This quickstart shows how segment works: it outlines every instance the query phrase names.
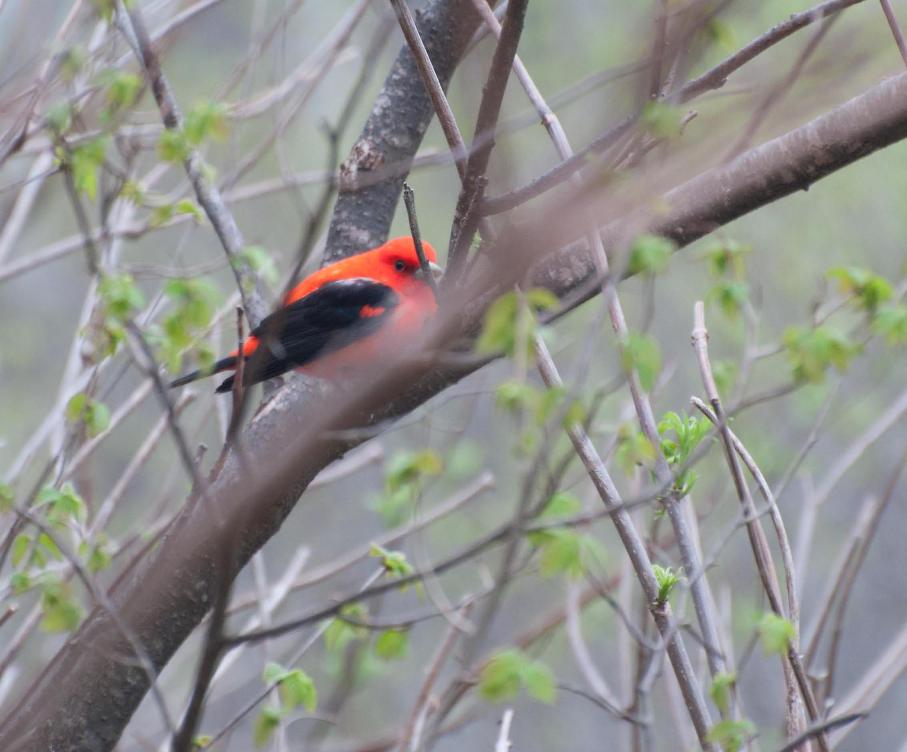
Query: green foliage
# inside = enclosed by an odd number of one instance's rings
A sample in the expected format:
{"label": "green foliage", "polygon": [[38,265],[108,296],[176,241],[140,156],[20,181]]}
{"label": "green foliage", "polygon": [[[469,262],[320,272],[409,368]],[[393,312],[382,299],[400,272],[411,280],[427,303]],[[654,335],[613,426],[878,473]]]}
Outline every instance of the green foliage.
{"label": "green foliage", "polygon": [[736,673],[731,672],[729,673],[720,673],[715,675],[710,686],[709,693],[716,706],[722,714],[728,713],[730,705],[731,695],[736,685]]}
{"label": "green foliage", "polygon": [[522,688],[534,699],[547,703],[552,703],[557,695],[553,676],[546,665],[538,661],[534,661],[519,649],[508,649],[496,653],[482,668],[479,681],[479,692],[484,699],[494,702],[502,702],[513,699]]}
{"label": "green foliage", "polygon": [[844,371],[853,357],[860,351],[859,345],[851,341],[847,335],[828,325],[823,325],[810,330],[799,327],[791,327],[786,330],[783,337],[783,344],[792,367],[793,376],[798,382],[823,383],[827,369],[833,366],[840,371]]}
{"label": "green foliage", "polygon": [[102,402],[89,398],[85,392],[79,392],[72,396],[66,405],[65,412],[67,421],[73,424],[83,424],[89,436],[95,436],[105,430],[109,426],[110,420],[109,408]]}
{"label": "green foliage", "polygon": [[185,117],[184,132],[186,141],[193,146],[197,146],[210,139],[221,142],[225,140],[229,133],[229,125],[226,106],[222,103],[213,102],[204,100],[195,104]]}
{"label": "green foliage", "polygon": [[655,381],[661,369],[661,353],[658,343],[650,336],[634,332],[630,332],[624,339],[622,343],[621,356],[622,365],[627,372],[636,372],[643,390],[649,391],[654,387]]}
{"label": "green foliage", "polygon": [[712,726],[706,738],[710,742],[719,744],[724,752],[738,752],[743,747],[747,740],[755,735],[756,729],[753,723],[746,719],[738,720],[727,719],[718,722]]}
{"label": "green foliage", "polygon": [[375,642],[374,650],[376,655],[383,660],[395,660],[405,657],[408,645],[408,632],[404,629],[389,629],[380,633]]}
{"label": "green foliage", "polygon": [[706,259],[710,273],[716,278],[729,277],[738,280],[744,279],[746,274],[745,263],[745,256],[751,252],[751,247],[730,239],[717,239],[707,246],[702,255]]}
{"label": "green foliage", "polygon": [[67,158],[68,166],[71,171],[76,191],[93,201],[97,197],[98,176],[105,159],[108,140],[106,136],[100,136],[82,144],[71,151]]}
{"label": "green foliage", "polygon": [[369,617],[365,607],[359,604],[349,604],[341,609],[338,618],[331,620],[324,634],[325,646],[330,653],[340,653],[349,642],[356,640],[362,640],[368,638],[368,629],[356,623],[363,622]]}
{"label": "green foliage", "polygon": [[845,266],[839,266],[828,270],[827,275],[829,279],[837,282],[840,291],[844,294],[852,297],[859,307],[871,313],[877,310],[881,304],[891,299],[893,292],[891,284],[883,277],[861,267]]}
{"label": "green foliage", "polygon": [[161,134],[158,140],[157,150],[160,158],[165,162],[177,164],[184,162],[188,158],[190,151],[190,145],[183,131],[175,129],[166,129]]}
{"label": "green foliage", "polygon": [[430,449],[416,451],[401,451],[393,455],[385,469],[385,485],[384,492],[374,507],[388,527],[399,524],[404,518],[427,479],[440,475],[444,468],[442,458]]}
{"label": "green foliage", "polygon": [[[709,431],[710,425],[706,419],[693,416],[681,416],[675,412],[667,412],[658,425],[658,429],[661,440],[661,450],[669,465],[676,466],[684,465]],[[676,478],[672,489],[678,496],[684,496],[692,490],[696,480],[696,473],[690,468],[683,470]]]}
{"label": "green foliage", "polygon": [[41,630],[53,633],[58,632],[71,631],[77,628],[81,619],[82,609],[72,594],[70,585],[55,579],[48,579],[41,587],[41,605],[43,614],[40,624]]}
{"label": "green foliage", "polygon": [[54,134],[61,135],[67,132],[71,127],[72,123],[73,109],[71,104],[67,101],[62,101],[55,104],[49,108],[45,117],[45,121],[47,125]]}
{"label": "green foliage", "polygon": [[107,316],[111,318],[118,323],[126,321],[131,315],[142,308],[145,304],[145,297],[138,288],[132,276],[128,274],[117,274],[103,277],[98,286],[99,295],[104,304]]}
{"label": "green foliage", "polygon": [[720,393],[725,394],[729,392],[737,378],[738,368],[735,362],[725,359],[715,361],[712,365],[715,382]]}
{"label": "green foliage", "polygon": [[907,343],[907,306],[899,304],[880,307],[874,314],[871,327],[874,334],[885,338],[886,342],[891,346]]}
{"label": "green foliage", "polygon": [[634,424],[624,423],[618,427],[617,434],[616,461],[625,474],[631,475],[637,466],[650,467],[656,458],[656,452],[655,448],[645,435]]}
{"label": "green foliage", "polygon": [[314,682],[308,674],[300,669],[288,669],[274,662],[268,662],[263,671],[263,682],[269,686],[277,685],[284,711],[301,706],[311,713],[317,708],[317,692]]}
{"label": "green foliage", "polygon": [[370,556],[380,558],[385,571],[390,578],[402,578],[411,574],[415,571],[412,566],[408,561],[406,555],[400,551],[390,551],[377,544],[372,544],[370,552]]}
{"label": "green foliage", "polygon": [[142,79],[134,73],[118,70],[108,70],[103,73],[100,78],[105,94],[106,108],[101,115],[102,121],[109,122],[118,114],[128,109],[134,104],[141,89]]}
{"label": "green foliage", "polygon": [[[500,384],[495,390],[495,400],[499,408],[518,415],[528,413],[532,414],[535,425],[541,427],[548,421],[557,410],[563,408],[567,393],[563,387],[553,387],[541,389],[523,381],[509,380]],[[586,413],[581,401],[573,400],[564,410],[562,423],[565,428],[583,421]]]}
{"label": "green foliage", "polygon": [[737,50],[740,46],[734,33],[729,24],[712,15],[705,23],[703,29],[706,35],[724,52],[729,53]]}
{"label": "green foliage", "polygon": [[64,526],[71,522],[80,522],[85,520],[86,510],[84,501],[70,483],[66,483],[59,489],[49,486],[42,488],[37,495],[36,508],[47,507],[47,518],[50,523],[56,526]]}
{"label": "green foliage", "polygon": [[733,319],[737,317],[743,309],[749,294],[749,287],[747,283],[738,281],[722,281],[711,288],[707,294],[707,300],[717,304],[727,317]]}
{"label": "green foliage", "polygon": [[758,629],[763,648],[767,655],[780,655],[786,653],[796,636],[796,632],[792,623],[786,619],[771,612],[766,612],[762,617],[758,625]]}
{"label": "green foliage", "polygon": [[658,589],[657,601],[659,605],[664,605],[668,600],[672,592],[675,588],[682,580],[680,572],[668,567],[663,567],[657,564],[653,564],[653,570]]}
{"label": "green foliage", "polygon": [[546,504],[539,516],[546,519],[572,516],[578,513],[582,507],[580,500],[568,492],[559,491],[552,495]]}
{"label": "green foliage", "polygon": [[677,247],[671,240],[657,235],[643,234],[636,239],[631,249],[628,270],[629,274],[656,274],[665,270],[668,264],[669,258]]}
{"label": "green foliage", "polygon": [[196,735],[192,741],[192,750],[202,750],[208,748],[213,741],[213,737],[209,735]]}
{"label": "green foliage", "polygon": [[282,709],[269,705],[265,705],[261,710],[256,718],[253,729],[253,740],[256,747],[261,747],[267,744],[275,730],[279,727],[283,714]]}
{"label": "green foliage", "polygon": [[671,139],[680,135],[682,125],[683,109],[658,101],[649,101],[643,109],[641,119],[644,127],[653,137]]}
{"label": "green foliage", "polygon": [[[220,296],[218,289],[205,279],[172,279],[167,282],[163,289],[164,294],[172,302],[172,310],[164,317],[161,330],[156,337],[159,350],[159,356],[171,371],[179,370],[183,354],[203,333],[212,321]],[[203,368],[209,365],[213,358],[210,350],[200,348],[198,352]]]}
{"label": "green foliage", "polygon": [[238,255],[238,262],[266,281],[269,285],[275,285],[278,281],[279,277],[277,268],[272,257],[268,251],[261,246],[254,245],[246,246]]}
{"label": "green foliage", "polygon": [[95,542],[90,544],[84,540],[79,546],[78,552],[86,567],[90,572],[95,573],[105,570],[110,566],[112,559],[107,539],[102,535]]}
{"label": "green foliage", "polygon": [[580,578],[594,563],[603,561],[605,554],[599,542],[590,536],[578,533],[574,530],[565,528],[553,528],[539,531],[533,531],[527,534],[528,540],[540,550],[539,568],[543,577],[554,577],[562,574],[574,579]]}
{"label": "green foliage", "polygon": [[197,204],[190,199],[183,199],[175,203],[171,203],[163,204],[154,208],[149,219],[149,223],[151,227],[159,227],[172,220],[175,216],[182,215],[186,215],[190,216],[199,224],[203,223],[205,219],[205,215]]}
{"label": "green foliage", "polygon": [[476,348],[479,353],[491,353],[503,351],[506,355],[513,355],[517,345],[519,317],[525,316],[525,325],[526,343],[520,343],[531,347],[531,340],[538,327],[537,316],[539,312],[556,308],[558,304],[557,298],[548,290],[537,288],[525,292],[522,297],[524,305],[517,293],[512,291],[505,294],[492,303],[485,315],[482,330],[477,340]]}
{"label": "green foliage", "polygon": [[9,511],[13,508],[15,500],[15,494],[13,488],[6,483],[0,482],[0,513]]}

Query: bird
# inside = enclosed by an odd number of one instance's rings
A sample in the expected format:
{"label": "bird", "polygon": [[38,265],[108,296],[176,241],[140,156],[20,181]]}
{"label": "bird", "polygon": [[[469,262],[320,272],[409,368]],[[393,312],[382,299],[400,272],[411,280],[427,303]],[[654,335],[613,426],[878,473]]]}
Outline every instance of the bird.
{"label": "bird", "polygon": [[[396,237],[377,247],[330,264],[307,276],[286,294],[283,306],[262,320],[243,344],[244,367],[243,385],[247,386],[273,378],[294,369],[312,376],[334,380],[356,372],[362,373],[386,356],[413,341],[438,308],[434,282],[443,275],[434,247],[424,241],[422,246],[432,280],[423,272],[413,239],[409,237]],[[239,352],[235,350],[206,369],[196,370],[178,377],[169,384],[172,389],[205,377],[236,368]],[[215,389],[217,393],[230,392],[235,379],[232,374]]]}

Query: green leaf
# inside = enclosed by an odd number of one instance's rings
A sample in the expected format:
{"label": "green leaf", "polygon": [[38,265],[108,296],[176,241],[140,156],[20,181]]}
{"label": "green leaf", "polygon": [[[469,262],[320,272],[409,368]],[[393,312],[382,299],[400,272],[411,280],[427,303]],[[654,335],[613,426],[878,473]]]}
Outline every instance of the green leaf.
{"label": "green leaf", "polygon": [[110,566],[112,559],[107,540],[103,535],[100,535],[97,541],[91,544],[84,540],[79,546],[79,554],[90,572],[95,573],[105,570]]}
{"label": "green leaf", "polygon": [[329,652],[340,652],[350,641],[366,639],[369,634],[368,629],[355,623],[364,621],[369,617],[365,607],[359,604],[351,604],[343,607],[340,613],[340,618],[336,618],[331,621],[324,634],[325,646]]}
{"label": "green leaf", "polygon": [[656,458],[656,449],[642,432],[629,423],[625,423],[618,426],[617,437],[616,459],[620,467],[626,475],[631,475],[637,466],[650,467]]}
{"label": "green leaf", "polygon": [[48,520],[55,525],[64,525],[70,521],[85,521],[85,504],[80,495],[76,492],[71,483],[65,483],[60,490],[50,486],[42,488],[36,498],[36,507],[48,506]]}
{"label": "green leaf", "polygon": [[301,706],[309,713],[314,712],[317,706],[317,692],[314,682],[310,676],[299,668],[288,672],[281,681],[279,692],[286,707],[293,708]]}
{"label": "green leaf", "polygon": [[894,291],[890,283],[883,277],[865,268],[849,266],[839,266],[828,270],[827,276],[830,280],[837,281],[840,292],[854,297],[860,307],[870,312],[874,312],[880,304],[891,299]]}
{"label": "green leaf", "polygon": [[792,623],[786,619],[771,612],[766,612],[759,623],[758,629],[763,648],[767,655],[780,654],[786,653],[796,636],[796,632]]}
{"label": "green leaf", "polygon": [[195,104],[186,116],[184,128],[185,136],[189,144],[196,146],[209,139],[217,141],[225,141],[229,132],[226,105],[209,101],[202,101]]}
{"label": "green leaf", "polygon": [[208,748],[213,741],[213,737],[209,735],[198,735],[193,738],[192,742],[192,746],[194,750],[200,750]]}
{"label": "green leaf", "polygon": [[710,686],[709,693],[716,706],[722,714],[728,713],[730,704],[731,694],[736,684],[736,673],[719,673],[715,675]]}
{"label": "green leaf", "polygon": [[110,418],[109,409],[103,403],[90,399],[83,391],[74,395],[67,404],[65,411],[67,420],[72,423],[83,423],[90,437],[94,436],[104,431],[109,426]]}
{"label": "green leaf", "polygon": [[15,494],[13,488],[6,483],[0,482],[0,513],[9,511],[13,508],[15,501]]}
{"label": "green leaf", "polygon": [[271,706],[264,706],[259,713],[255,721],[253,731],[253,739],[256,747],[264,746],[269,741],[271,736],[280,724],[283,713],[282,709]]}
{"label": "green leaf", "polygon": [[725,394],[729,392],[735,381],[737,376],[737,366],[734,362],[724,359],[713,362],[713,375],[718,389],[720,393]]}
{"label": "green leaf", "polygon": [[479,680],[479,690],[482,697],[493,702],[501,702],[515,698],[520,689],[524,688],[531,697],[542,702],[549,703],[554,701],[556,692],[554,679],[549,669],[542,662],[530,660],[522,651],[515,649],[505,649],[495,654],[482,668]]}
{"label": "green leaf", "polygon": [[642,387],[645,391],[649,391],[654,387],[655,381],[661,369],[661,355],[659,347],[656,341],[650,337],[639,333],[632,332],[627,335],[622,344],[621,358],[624,369],[629,372],[635,372],[638,376]]}
{"label": "green leaf", "polygon": [[377,656],[385,660],[393,660],[403,658],[406,654],[408,643],[408,634],[406,630],[400,629],[389,629],[381,633],[376,639],[374,649]]}
{"label": "green leaf", "polygon": [[19,533],[15,538],[11,546],[11,561],[14,567],[19,567],[30,547],[32,540],[31,536],[26,533]]}
{"label": "green leaf", "polygon": [[73,149],[68,159],[75,187],[78,192],[85,195],[92,201],[97,197],[98,173],[104,162],[108,140],[104,135],[86,142]]}
{"label": "green leaf", "polygon": [[141,89],[142,79],[134,73],[118,70],[108,70],[101,74],[101,81],[104,88],[107,108],[102,114],[102,119],[108,121],[115,115],[129,108],[134,104]]}
{"label": "green leaf", "polygon": [[707,246],[703,253],[707,261],[710,272],[715,277],[729,276],[741,281],[745,275],[745,256],[751,251],[751,247],[730,239],[717,239]]}
{"label": "green leaf", "polygon": [[570,493],[561,491],[556,493],[549,499],[540,515],[543,518],[552,518],[572,516],[580,512],[582,508],[582,504],[580,500]]}
{"label": "green leaf", "polygon": [[636,239],[631,249],[628,270],[629,274],[656,274],[665,270],[671,255],[677,246],[669,239],[655,235],[643,234]]}
{"label": "green leaf", "polygon": [[736,51],[740,46],[730,25],[713,16],[706,21],[704,27],[705,33],[723,50],[728,53]]}
{"label": "green leaf", "polygon": [[73,111],[72,106],[68,101],[61,101],[50,107],[45,117],[48,126],[54,133],[60,135],[65,133],[71,128]]}
{"label": "green leaf", "polygon": [[532,409],[538,402],[538,390],[530,384],[523,381],[509,380],[499,384],[495,391],[495,404],[502,409],[512,413],[519,413]]}
{"label": "green leaf", "polygon": [[661,605],[666,603],[675,587],[683,580],[678,572],[669,567],[663,567],[657,564],[653,564],[653,570],[658,589],[657,602]]}
{"label": "green leaf", "polygon": [[69,584],[53,580],[42,585],[41,602],[43,615],[40,625],[42,630],[52,633],[56,632],[71,631],[77,628],[81,619],[82,611],[72,594]]}
{"label": "green leaf", "polygon": [[179,215],[190,215],[196,222],[200,224],[204,222],[205,216],[200,207],[195,202],[190,199],[182,199],[176,203],[173,207],[174,212]]}
{"label": "green leaf", "polygon": [[536,700],[548,704],[554,703],[556,697],[556,690],[554,678],[549,668],[544,664],[538,661],[525,663],[522,669],[520,679],[527,693]]}
{"label": "green leaf", "polygon": [[564,529],[553,529],[545,531],[540,558],[540,572],[545,577],[551,577],[562,573],[574,578],[581,576],[583,572],[582,549],[579,534],[572,530]]}
{"label": "green leaf", "polygon": [[481,353],[491,353],[502,351],[507,354],[512,354],[516,343],[516,323],[518,308],[518,299],[515,292],[508,292],[494,301],[485,313],[482,329],[476,343],[476,350]]}
{"label": "green leaf", "polygon": [[158,154],[161,159],[166,162],[177,164],[184,162],[188,157],[190,150],[190,145],[183,131],[174,129],[167,129],[161,133],[158,142]]}
{"label": "green leaf", "polygon": [[98,288],[100,298],[104,303],[107,314],[117,322],[122,322],[126,320],[135,312],[141,309],[145,304],[145,297],[138,288],[132,276],[127,274],[105,276],[101,281]]}
{"label": "green leaf", "polygon": [[391,459],[386,470],[385,479],[386,488],[392,492],[421,482],[426,478],[440,475],[443,470],[443,463],[440,457],[435,451],[427,450],[398,452]]}
{"label": "green leaf", "polygon": [[644,127],[653,137],[671,139],[680,136],[683,111],[679,108],[659,101],[650,101],[644,106],[641,119]]}
{"label": "green leaf", "polygon": [[275,285],[278,280],[278,271],[271,254],[262,246],[253,245],[243,248],[238,257],[244,265],[271,285]]}
{"label": "green leaf", "polygon": [[707,301],[716,303],[728,318],[735,319],[743,309],[749,294],[749,287],[747,283],[739,281],[723,281],[715,285],[707,294]]}
{"label": "green leaf", "polygon": [[13,572],[10,578],[10,584],[14,594],[21,594],[31,589],[34,583],[30,575],[25,572]]}
{"label": "green leaf", "polygon": [[874,315],[871,326],[874,334],[884,337],[888,344],[894,346],[907,342],[907,307],[902,304],[881,307]]}
{"label": "green leaf", "polygon": [[811,330],[795,327],[788,328],[782,338],[792,370],[794,378],[800,382],[820,383],[824,381],[826,371],[832,366],[841,371],[845,371],[850,361],[860,350],[859,345],[851,341],[848,336],[828,325],[823,325]]}
{"label": "green leaf", "polygon": [[725,752],[739,752],[746,742],[750,738],[757,732],[754,724],[747,719],[737,720],[725,719],[712,726],[706,738],[710,742],[719,744]]}
{"label": "green leaf", "polygon": [[525,655],[519,650],[512,649],[498,652],[484,665],[481,671],[479,681],[479,690],[482,697],[493,702],[501,702],[515,698],[520,689],[522,672],[527,662]]}
{"label": "green leaf", "polygon": [[390,551],[377,544],[372,544],[369,555],[373,557],[380,558],[383,566],[389,576],[397,578],[401,578],[413,573],[414,569],[407,559],[406,555],[400,551]]}

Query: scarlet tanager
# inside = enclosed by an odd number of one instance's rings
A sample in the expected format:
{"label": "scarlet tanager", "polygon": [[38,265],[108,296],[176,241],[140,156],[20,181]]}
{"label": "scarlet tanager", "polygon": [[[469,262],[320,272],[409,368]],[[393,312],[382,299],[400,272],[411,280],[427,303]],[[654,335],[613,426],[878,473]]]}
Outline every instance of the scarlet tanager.
{"label": "scarlet tanager", "polygon": [[[264,319],[244,343],[243,354],[248,362],[244,370],[244,386],[276,377],[294,368],[314,376],[333,378],[350,371],[362,371],[413,340],[437,308],[434,291],[422,272],[412,237],[399,237],[380,246],[324,267],[305,278],[287,294],[283,307]],[[210,370],[193,371],[174,380],[170,386],[177,387],[214,373],[236,369],[238,350],[216,362]],[[436,251],[427,243],[422,243],[432,276],[439,277],[443,270],[437,265]],[[217,387],[218,393],[232,390],[234,377],[230,376]]]}

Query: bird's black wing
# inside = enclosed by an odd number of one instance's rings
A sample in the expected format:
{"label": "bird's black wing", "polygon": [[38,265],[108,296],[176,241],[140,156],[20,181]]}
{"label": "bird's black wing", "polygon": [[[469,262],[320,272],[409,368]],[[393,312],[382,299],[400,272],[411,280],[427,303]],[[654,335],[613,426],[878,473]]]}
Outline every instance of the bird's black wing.
{"label": "bird's black wing", "polygon": [[[265,318],[252,334],[259,339],[259,347],[246,361],[243,380],[246,385],[263,381],[310,362],[316,358],[340,349],[374,332],[382,326],[392,310],[399,302],[399,298],[390,287],[365,278],[353,278],[328,283],[295,302]],[[218,392],[231,390],[232,376],[218,387]]]}

